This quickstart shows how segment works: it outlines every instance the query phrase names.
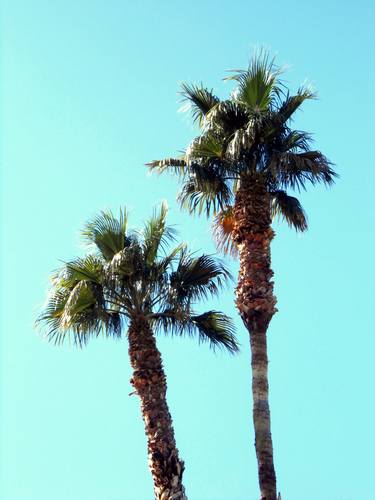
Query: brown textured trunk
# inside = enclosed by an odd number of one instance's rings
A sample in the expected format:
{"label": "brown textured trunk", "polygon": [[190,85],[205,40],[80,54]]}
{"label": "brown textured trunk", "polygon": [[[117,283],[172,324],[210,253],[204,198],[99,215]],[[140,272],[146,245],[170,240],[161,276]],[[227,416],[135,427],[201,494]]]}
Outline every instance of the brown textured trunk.
{"label": "brown textured trunk", "polygon": [[179,455],[175,440],[171,417],[166,400],[166,393],[167,385],[160,354],[157,348],[155,339],[148,322],[144,317],[132,318],[129,330],[129,354],[133,372],[131,382],[136,392],[140,396],[142,414],[145,425],[145,430],[148,442],[148,461],[154,484],[155,500],[186,500],[182,479],[185,464],[179,459]]}
{"label": "brown textured trunk", "polygon": [[271,225],[270,204],[270,198],[266,187],[260,178],[253,176],[241,180],[241,185],[236,195],[234,210],[234,223],[233,236],[238,248],[240,263],[239,277],[236,292],[236,304],[244,323],[250,334],[252,377],[253,407],[253,418],[255,433],[255,444],[257,460],[261,500],[276,500],[276,477],[274,469],[268,391],[267,328],[272,317],[276,311],[276,299],[273,293],[272,271],[270,265],[270,243],[274,235]]}

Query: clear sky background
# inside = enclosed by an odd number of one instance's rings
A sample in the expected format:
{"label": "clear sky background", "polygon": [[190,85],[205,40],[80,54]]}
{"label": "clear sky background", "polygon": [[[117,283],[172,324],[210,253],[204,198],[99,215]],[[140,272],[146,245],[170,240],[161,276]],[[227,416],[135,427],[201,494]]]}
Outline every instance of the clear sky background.
{"label": "clear sky background", "polygon": [[[127,341],[94,340],[83,350],[49,345],[32,327],[44,299],[50,271],[81,252],[78,234],[83,223],[100,209],[125,205],[131,210],[133,226],[139,225],[164,198],[170,203],[170,222],[178,225],[182,237],[195,249],[214,252],[208,222],[180,212],[174,201],[177,183],[169,177],[148,176],[144,162],[174,154],[185,147],[196,132],[187,116],[177,112],[179,105],[179,81],[203,82],[224,97],[232,87],[222,81],[226,69],[246,67],[253,45],[267,45],[280,63],[290,66],[285,77],[294,91],[306,78],[319,91],[320,100],[307,104],[297,117],[295,127],[313,132],[317,145],[336,165],[341,178],[333,189],[315,188],[300,196],[309,216],[310,232],[301,236],[279,223],[272,250],[279,311],[269,328],[270,398],[277,478],[283,500],[374,500],[374,277],[374,56],[374,4],[369,0],[352,2],[330,1],[191,1],[2,0],[1,94],[2,188],[1,243],[2,247],[1,436],[1,477],[0,496],[2,500],[152,500],[152,484],[146,461],[146,445],[138,398],[131,393]],[[251,416],[250,358],[247,334],[236,317],[242,349],[237,357],[213,352],[191,339],[159,338],[169,383],[168,396],[180,452],[186,463],[185,482],[189,500],[255,500],[259,498]],[[219,300],[222,309],[236,318],[232,289]],[[230,262],[234,274],[238,264]]]}

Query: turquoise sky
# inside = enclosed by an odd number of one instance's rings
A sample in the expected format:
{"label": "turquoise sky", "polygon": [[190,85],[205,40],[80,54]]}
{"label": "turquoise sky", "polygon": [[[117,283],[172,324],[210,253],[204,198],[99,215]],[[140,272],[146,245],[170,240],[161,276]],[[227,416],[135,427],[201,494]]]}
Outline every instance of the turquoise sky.
{"label": "turquoise sky", "polygon": [[[78,233],[84,222],[103,207],[115,210],[124,203],[131,211],[133,225],[140,224],[163,198],[169,201],[171,223],[178,224],[182,237],[195,249],[213,252],[208,222],[180,212],[175,203],[176,182],[168,177],[148,176],[143,163],[181,151],[196,131],[186,115],[176,112],[180,106],[178,90],[180,81],[204,82],[225,97],[231,86],[221,81],[226,69],[246,67],[254,43],[269,47],[279,63],[290,66],[285,77],[293,90],[307,78],[319,92],[320,100],[307,104],[294,126],[313,132],[318,147],[334,162],[341,177],[333,189],[315,188],[300,196],[309,215],[310,231],[302,236],[277,223],[272,252],[279,311],[270,325],[269,340],[272,426],[278,484],[284,500],[374,500],[374,300],[374,98],[374,3],[363,0],[353,2],[325,1],[197,1],[2,0],[2,75],[1,80],[2,204],[1,480],[1,500],[152,500],[152,484],[146,461],[146,445],[138,398],[132,395],[126,341],[93,340],[85,350],[49,345],[32,327],[44,298],[50,271],[80,252]],[[178,446],[186,463],[185,483],[190,500],[255,500],[259,498],[251,416],[249,341],[241,324],[236,318],[243,351],[236,357],[213,353],[192,339],[159,338],[169,383],[168,398],[173,416]],[[221,296],[220,308],[236,317],[232,289]],[[238,264],[231,262],[234,274]]]}

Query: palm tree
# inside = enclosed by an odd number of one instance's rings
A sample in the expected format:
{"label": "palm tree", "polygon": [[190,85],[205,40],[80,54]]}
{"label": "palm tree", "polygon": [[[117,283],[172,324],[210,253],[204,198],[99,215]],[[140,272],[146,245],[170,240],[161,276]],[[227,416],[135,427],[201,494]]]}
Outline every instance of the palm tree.
{"label": "palm tree", "polygon": [[157,348],[154,334],[160,330],[170,334],[198,336],[199,341],[208,342],[213,348],[222,347],[233,353],[238,350],[232,322],[227,316],[215,310],[199,313],[193,307],[200,300],[216,295],[230,278],[229,272],[220,261],[208,255],[195,256],[182,243],[168,252],[168,243],[175,240],[175,229],[166,225],[167,208],[164,204],[145,225],[142,231],[129,232],[127,228],[128,215],[124,209],[117,218],[110,212],[103,212],[87,224],[82,233],[87,242],[92,246],[92,253],[67,263],[52,275],[52,285],[45,307],[37,321],[45,327],[48,339],[60,345],[70,331],[74,340],[79,346],[85,345],[88,339],[103,332],[106,336],[120,337],[128,323],[129,356],[133,372],[131,383],[141,400],[141,407],[148,444],[148,459],[154,483],[155,500],[181,500],[186,498],[182,481],[184,466],[176,446],[172,421],[166,399],[167,384],[160,353]]}
{"label": "palm tree", "polygon": [[181,157],[154,161],[148,164],[149,168],[158,172],[170,171],[180,177],[182,185],[178,198],[182,206],[193,212],[204,213],[208,216],[214,215],[213,233],[221,250],[239,255],[240,267],[236,292],[236,304],[242,320],[250,335],[252,372],[253,416],[261,500],[276,500],[276,477],[274,468],[268,395],[267,352],[267,328],[276,310],[276,299],[273,293],[272,269],[270,263],[270,244],[274,234],[271,224],[273,217],[279,216],[298,231],[305,231],[307,227],[306,215],[298,199],[286,193],[286,189],[305,189],[307,183],[332,185],[335,175],[332,165],[320,151],[311,149],[311,138],[308,133],[291,129],[291,117],[305,101],[313,99],[316,95],[307,87],[301,87],[294,95],[289,93],[280,79],[281,71],[263,50],[251,59],[247,70],[234,70],[227,79],[234,80],[237,86],[228,99],[220,100],[212,91],[200,85],[182,84],[182,93],[200,127],[200,135],[194,139]]}

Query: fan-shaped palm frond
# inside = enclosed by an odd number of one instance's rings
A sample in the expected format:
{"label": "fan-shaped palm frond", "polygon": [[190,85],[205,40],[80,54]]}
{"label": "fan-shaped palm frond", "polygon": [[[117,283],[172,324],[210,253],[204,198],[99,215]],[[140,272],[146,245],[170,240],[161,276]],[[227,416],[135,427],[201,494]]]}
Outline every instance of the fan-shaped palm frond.
{"label": "fan-shaped palm frond", "polygon": [[133,241],[126,247],[114,255],[110,263],[110,270],[113,274],[115,276],[127,282],[130,280],[134,280],[140,277],[143,271],[144,263],[143,251],[141,246],[137,240],[133,238]]}
{"label": "fan-shaped palm frond", "polygon": [[332,168],[331,163],[320,151],[306,151],[301,153],[294,153],[290,152],[277,154],[275,155],[274,166],[277,182],[280,187],[290,187],[299,191],[306,188],[306,183],[308,182],[314,185],[318,183],[323,183],[327,185],[333,184],[337,175]]}
{"label": "fan-shaped palm frond", "polygon": [[187,109],[191,110],[194,122],[198,122],[200,126],[203,126],[205,118],[207,114],[219,101],[218,97],[213,94],[213,90],[209,90],[201,85],[197,85],[185,83],[181,84],[182,91],[181,93],[185,101],[187,101],[188,105]]}
{"label": "fan-shaped palm frond", "polygon": [[142,234],[144,253],[147,264],[150,265],[154,262],[158,254],[159,249],[165,252],[169,243],[175,241],[177,232],[176,232],[175,228],[166,225],[166,218],[168,211],[167,203],[163,202],[158,213],[155,211],[152,217],[146,221]]}
{"label": "fan-shaped palm frond", "polygon": [[[102,330],[108,335],[120,336],[120,319],[117,311],[107,311],[102,286],[96,281],[97,277],[93,276],[94,280],[89,279],[87,274],[81,274],[84,265],[78,268],[77,258],[74,265],[67,263],[53,278],[53,288],[50,293],[42,313],[36,322],[45,326],[48,338],[56,343],[61,343],[70,331],[74,333],[74,341],[79,345],[85,344],[91,335],[97,336]],[[90,259],[86,257],[86,264]],[[85,261],[81,258],[81,264]]]}
{"label": "fan-shaped palm frond", "polygon": [[207,299],[210,296],[217,296],[222,288],[232,279],[231,275],[224,263],[210,255],[202,255],[197,257],[185,250],[181,252],[179,261],[176,270],[171,274],[170,281],[171,294],[170,295],[170,302],[179,304],[195,302],[203,299]]}
{"label": "fan-shaped palm frond", "polygon": [[47,300],[42,312],[35,323],[45,327],[46,334],[49,339],[57,343],[60,343],[62,337],[62,333],[64,330],[62,326],[62,317],[66,303],[70,294],[70,290],[60,287],[58,288],[53,288],[48,295]]}
{"label": "fan-shaped palm frond", "polygon": [[246,126],[251,118],[251,115],[246,107],[237,101],[230,100],[226,100],[220,102],[207,113],[206,118],[207,130],[219,130],[228,136],[229,136],[239,129]]}
{"label": "fan-shaped palm frond", "polygon": [[303,131],[293,130],[284,127],[284,131],[277,137],[273,136],[274,145],[276,150],[282,152],[289,152],[296,153],[307,152],[311,150],[312,139],[311,134]]}
{"label": "fan-shaped palm frond", "polygon": [[125,247],[129,243],[129,239],[127,237],[127,228],[128,214],[126,209],[120,209],[120,213],[119,218],[116,218],[111,211],[102,211],[99,215],[89,222],[86,225],[82,233],[83,237],[91,244],[95,245],[105,260],[110,261],[113,257],[113,256]]}
{"label": "fan-shaped palm frond", "polygon": [[58,272],[54,274],[52,279],[56,287],[71,289],[79,282],[85,280],[100,284],[103,279],[103,261],[95,255],[88,255],[83,258],[78,258],[73,261],[69,262],[62,268]]}
{"label": "fan-shaped palm frond", "polygon": [[198,336],[200,342],[208,342],[211,348],[223,348],[232,353],[238,352],[239,348],[238,342],[236,341],[234,324],[230,318],[221,312],[215,311],[209,311],[199,315],[191,313],[187,315],[183,310],[168,308],[163,311],[153,315],[152,321],[157,331],[162,330],[167,334],[181,336]]}
{"label": "fan-shaped palm frond", "polygon": [[209,159],[212,161],[216,160],[221,161],[224,159],[225,153],[225,142],[223,142],[223,139],[213,132],[210,131],[205,134],[197,138],[191,143],[186,152],[186,159],[188,163],[198,159]]}
{"label": "fan-shaped palm frond", "polygon": [[285,99],[274,113],[273,118],[278,125],[280,126],[286,123],[292,116],[299,107],[307,100],[316,99],[317,95],[311,88],[307,87],[300,87],[295,95],[289,95],[288,93]]}
{"label": "fan-shaped palm frond", "polygon": [[199,333],[199,337],[202,342],[206,342],[208,341],[213,348],[220,347],[225,347],[229,352],[233,353],[238,352],[239,348],[234,336],[235,330],[232,320],[227,316],[217,311],[213,310],[193,317],[191,321]]}
{"label": "fan-shaped palm frond", "polygon": [[271,193],[271,217],[280,217],[286,220],[289,226],[294,227],[298,231],[306,231],[308,227],[306,215],[298,199],[288,195],[285,191],[279,190]]}
{"label": "fan-shaped palm frond", "polygon": [[279,78],[282,70],[275,65],[274,60],[270,58],[268,52],[264,50],[259,50],[251,59],[247,70],[231,70],[234,74],[225,78],[227,80],[233,80],[237,82],[238,86],[234,93],[234,99],[239,102],[245,105],[253,112],[258,113],[266,111],[274,107],[279,103],[283,93],[283,86]]}
{"label": "fan-shaped palm frond", "polygon": [[166,172],[164,171],[169,171],[179,176],[184,176],[187,168],[187,164],[185,158],[168,158],[160,160],[154,160],[146,164],[150,171],[154,171],[159,174]]}
{"label": "fan-shaped palm frond", "polygon": [[232,193],[226,182],[218,175],[213,172],[205,172],[200,176],[190,176],[183,185],[181,190],[177,198],[183,208],[187,208],[191,213],[198,212],[198,214],[205,213],[208,217],[212,213],[214,214],[232,201]]}

